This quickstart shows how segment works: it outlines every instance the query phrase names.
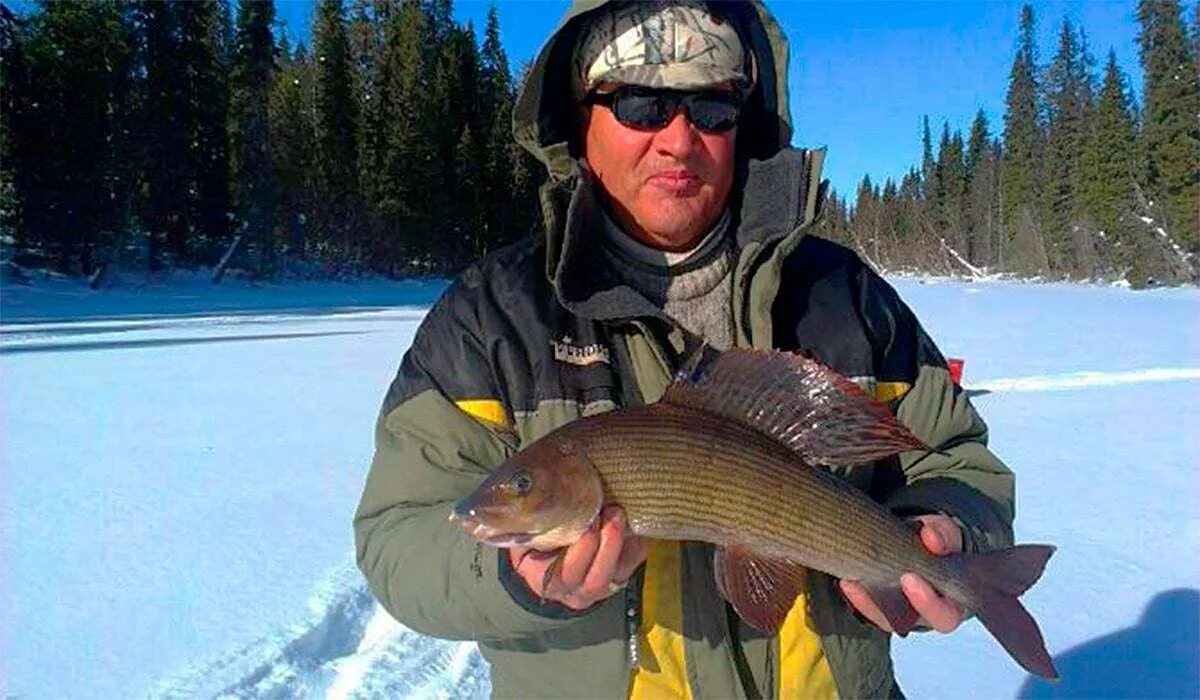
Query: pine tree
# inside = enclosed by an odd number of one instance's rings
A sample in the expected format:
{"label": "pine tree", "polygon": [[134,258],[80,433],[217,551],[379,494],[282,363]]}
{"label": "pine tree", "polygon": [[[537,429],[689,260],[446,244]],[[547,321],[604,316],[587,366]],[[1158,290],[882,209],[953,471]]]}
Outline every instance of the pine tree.
{"label": "pine tree", "polygon": [[1144,72],[1143,147],[1147,160],[1146,187],[1151,197],[1164,205],[1167,231],[1191,252],[1200,252],[1200,126],[1196,117],[1200,112],[1200,82],[1197,78],[1197,67],[1182,20],[1182,10],[1178,0],[1140,0],[1137,15],[1141,28],[1138,38]]}
{"label": "pine tree", "polygon": [[997,228],[997,161],[992,151],[987,118],[981,108],[973,120],[968,140],[965,159],[966,183],[967,188],[965,222],[967,233],[967,250],[963,252],[972,264],[988,266],[994,264],[992,253]]}
{"label": "pine tree", "polygon": [[922,126],[922,158],[921,173],[924,198],[929,199],[933,197],[936,162],[934,158],[929,120],[928,115],[924,115]]}
{"label": "pine tree", "polygon": [[429,136],[431,124],[426,76],[425,49],[429,40],[427,19],[421,7],[415,3],[406,3],[383,19],[384,42],[383,59],[380,69],[380,122],[382,130],[382,169],[380,181],[380,213],[389,236],[381,250],[379,262],[390,271],[427,271],[430,265],[431,223],[427,216],[434,153]]}
{"label": "pine tree", "polygon": [[1095,115],[1092,121],[1082,166],[1082,203],[1085,214],[1103,231],[1113,232],[1122,214],[1133,210],[1135,174],[1134,112],[1131,94],[1125,78],[1118,66],[1115,51],[1110,50]]}
{"label": "pine tree", "polygon": [[483,129],[480,112],[479,77],[480,65],[474,30],[469,24],[465,29],[454,27],[450,29],[437,57],[433,89],[434,108],[442,116],[434,131],[434,140],[439,152],[435,176],[440,183],[437,189],[433,218],[440,224],[439,261],[443,269],[455,270],[476,257],[480,251],[478,236],[483,224],[481,217],[483,205],[479,188],[483,166]]}
{"label": "pine tree", "polygon": [[318,147],[315,135],[316,110],[314,102],[316,68],[302,43],[291,57],[285,42],[280,51],[281,62],[274,76],[269,101],[269,111],[273,169],[278,200],[277,221],[286,238],[278,242],[290,258],[307,258],[311,252],[320,252],[339,243],[328,230],[310,231],[315,206],[314,195],[320,188],[313,183],[322,176],[318,162],[322,154]]}
{"label": "pine tree", "polygon": [[130,89],[131,32],[121,5],[111,1],[66,0],[39,3],[39,11],[31,18],[28,38],[22,46],[29,88],[20,139],[29,139],[31,152],[16,164],[27,171],[19,177],[25,184],[18,189],[28,241],[43,248],[55,268],[64,272],[93,271],[99,246],[105,246],[123,225],[125,178],[120,156],[123,139],[117,117],[122,116],[126,90]]}
{"label": "pine tree", "polygon": [[6,242],[11,236],[18,250],[24,247],[24,228],[20,221],[20,208],[17,193],[17,173],[14,162],[18,155],[15,139],[21,129],[16,124],[20,119],[19,113],[25,109],[23,97],[27,89],[24,63],[18,33],[18,19],[5,5],[0,5],[0,65],[3,69],[0,73],[0,241]]}
{"label": "pine tree", "polygon": [[186,165],[189,161],[188,104],[187,86],[183,83],[186,69],[179,51],[180,31],[180,3],[140,2],[145,31],[146,113],[148,117],[145,122],[145,171],[147,195],[144,219],[148,234],[148,266],[151,270],[183,261],[188,234],[190,209],[187,205],[189,182]]}
{"label": "pine tree", "polygon": [[246,240],[257,249],[258,273],[271,278],[276,272],[276,244],[274,232],[276,199],[269,116],[269,93],[274,71],[274,42],[270,30],[274,17],[274,0],[245,0],[238,3],[236,47],[231,76],[231,125],[232,133],[231,168],[234,175],[237,208]]}
{"label": "pine tree", "polygon": [[[1037,97],[1039,90],[1036,78],[1036,54],[1033,9],[1026,4],[1021,11],[1021,38],[1011,71],[1004,120],[1004,148],[1002,170],[1003,217],[1005,232],[998,255],[1001,266],[1025,272],[1037,272],[1043,270],[1044,248],[1040,254],[1042,232],[1037,218],[1039,178],[1037,164],[1041,162],[1043,144]],[[1008,256],[1005,239],[1022,239],[1021,251],[1023,259]]]}
{"label": "pine tree", "polygon": [[352,85],[356,116],[357,155],[359,196],[360,203],[357,214],[371,242],[383,236],[379,231],[378,216],[375,207],[380,189],[380,175],[382,171],[382,127],[380,119],[380,82],[379,67],[382,61],[382,37],[380,24],[369,0],[354,0],[348,34],[352,66]]}
{"label": "pine tree", "polygon": [[1087,76],[1083,49],[1069,20],[1064,18],[1059,35],[1059,47],[1046,76],[1046,91],[1048,99],[1048,140],[1046,152],[1046,174],[1043,218],[1052,268],[1061,275],[1090,274],[1091,270],[1083,270],[1071,245],[1071,228],[1080,212],[1078,194],[1081,165],[1089,108],[1089,80]]}
{"label": "pine tree", "polygon": [[314,107],[316,156],[316,178],[315,191],[319,199],[317,225],[329,229],[333,239],[328,242],[334,247],[329,253],[333,257],[351,257],[356,244],[352,237],[359,171],[358,164],[358,102],[353,92],[355,83],[352,68],[351,50],[347,30],[343,0],[320,0],[313,29],[314,54],[313,61],[315,103]]}
{"label": "pine tree", "polygon": [[228,241],[230,202],[229,181],[229,138],[228,134],[229,92],[226,51],[227,9],[217,0],[201,0],[186,3],[181,16],[182,53],[186,62],[189,88],[189,132],[192,136],[189,176],[192,181],[195,230],[197,236],[189,253],[191,262],[211,264]]}
{"label": "pine tree", "polygon": [[512,145],[511,123],[514,98],[507,56],[500,41],[499,22],[496,8],[493,4],[488,13],[484,42],[481,52],[481,119],[487,130],[484,153],[484,166],[483,181],[487,215],[484,234],[488,250],[515,239],[513,218],[514,206],[509,191],[509,180],[512,167]]}
{"label": "pine tree", "polygon": [[144,167],[147,192],[144,221],[149,234],[148,265],[153,270],[166,262],[177,264],[212,261],[227,236],[229,202],[228,179],[228,87],[221,45],[222,7],[213,0],[180,3],[143,2],[137,5],[146,37],[144,67],[146,90],[143,138]]}
{"label": "pine tree", "polygon": [[967,184],[966,179],[966,166],[964,160],[964,145],[961,133],[956,131],[947,139],[944,152],[939,153],[939,166],[941,186],[943,192],[942,211],[941,218],[945,227],[942,234],[948,244],[961,254],[966,254],[965,205]]}

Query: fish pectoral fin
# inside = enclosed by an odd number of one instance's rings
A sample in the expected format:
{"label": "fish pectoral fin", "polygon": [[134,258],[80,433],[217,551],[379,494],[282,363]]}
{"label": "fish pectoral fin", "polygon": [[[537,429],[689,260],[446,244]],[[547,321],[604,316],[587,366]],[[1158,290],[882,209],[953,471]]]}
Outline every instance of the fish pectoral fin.
{"label": "fish pectoral fin", "polygon": [[894,632],[904,638],[915,626],[919,618],[918,614],[909,602],[898,585],[876,584],[860,581],[859,583],[867,592],[888,622]]}
{"label": "fish pectoral fin", "polygon": [[765,633],[775,633],[782,625],[797,597],[805,588],[806,568],[788,561],[757,556],[745,546],[734,545],[727,547],[717,547],[714,557],[714,569],[717,585],[721,594],[747,623]]}

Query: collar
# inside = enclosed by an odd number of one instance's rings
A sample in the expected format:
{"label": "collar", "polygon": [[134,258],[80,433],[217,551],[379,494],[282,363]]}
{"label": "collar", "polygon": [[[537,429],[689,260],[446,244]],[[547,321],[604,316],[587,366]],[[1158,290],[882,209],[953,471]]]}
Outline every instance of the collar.
{"label": "collar", "polygon": [[[596,264],[603,254],[603,213],[593,176],[577,162],[571,178],[546,183],[544,192],[546,233],[547,273],[561,304],[573,314],[599,321],[651,317],[670,321],[663,313],[641,295],[618,280],[601,265]],[[735,184],[729,210],[740,255],[752,254],[758,256],[815,219],[824,189],[817,185],[825,150],[813,151],[785,148],[769,159],[748,161]]]}

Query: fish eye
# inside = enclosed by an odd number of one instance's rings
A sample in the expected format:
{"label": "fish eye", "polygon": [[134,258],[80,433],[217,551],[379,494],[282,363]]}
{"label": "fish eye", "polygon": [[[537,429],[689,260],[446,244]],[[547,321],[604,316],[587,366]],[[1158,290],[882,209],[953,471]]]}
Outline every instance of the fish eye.
{"label": "fish eye", "polygon": [[526,471],[520,471],[515,474],[509,482],[518,495],[526,495],[531,491],[534,485],[534,480],[531,474]]}

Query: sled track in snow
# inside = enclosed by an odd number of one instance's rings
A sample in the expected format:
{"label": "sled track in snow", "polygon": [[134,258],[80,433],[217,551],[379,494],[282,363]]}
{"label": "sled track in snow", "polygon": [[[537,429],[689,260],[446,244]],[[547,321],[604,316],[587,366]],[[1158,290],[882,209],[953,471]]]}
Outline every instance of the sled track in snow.
{"label": "sled track in snow", "polygon": [[380,609],[355,566],[349,563],[330,574],[310,599],[306,617],[278,631],[199,664],[163,681],[149,695],[156,698],[214,697],[231,698],[324,698],[353,699],[405,697],[440,698],[485,698],[491,690],[487,666],[474,644],[449,642],[425,637],[405,628]]}
{"label": "sled track in snow", "polygon": [[1200,368],[1156,368],[1131,371],[1102,372],[1090,371],[1050,375],[1036,375],[1024,377],[994,379],[971,383],[967,390],[981,394],[997,392],[1039,392],[1094,388],[1156,382],[1200,380]]}
{"label": "sled track in snow", "polygon": [[368,321],[420,321],[426,314],[426,309],[415,307],[397,307],[384,309],[346,309],[227,313],[188,315],[172,315],[126,318],[27,322],[23,321],[0,323],[0,339],[7,342],[35,338],[68,338],[78,336],[173,330],[204,330],[281,324]]}

